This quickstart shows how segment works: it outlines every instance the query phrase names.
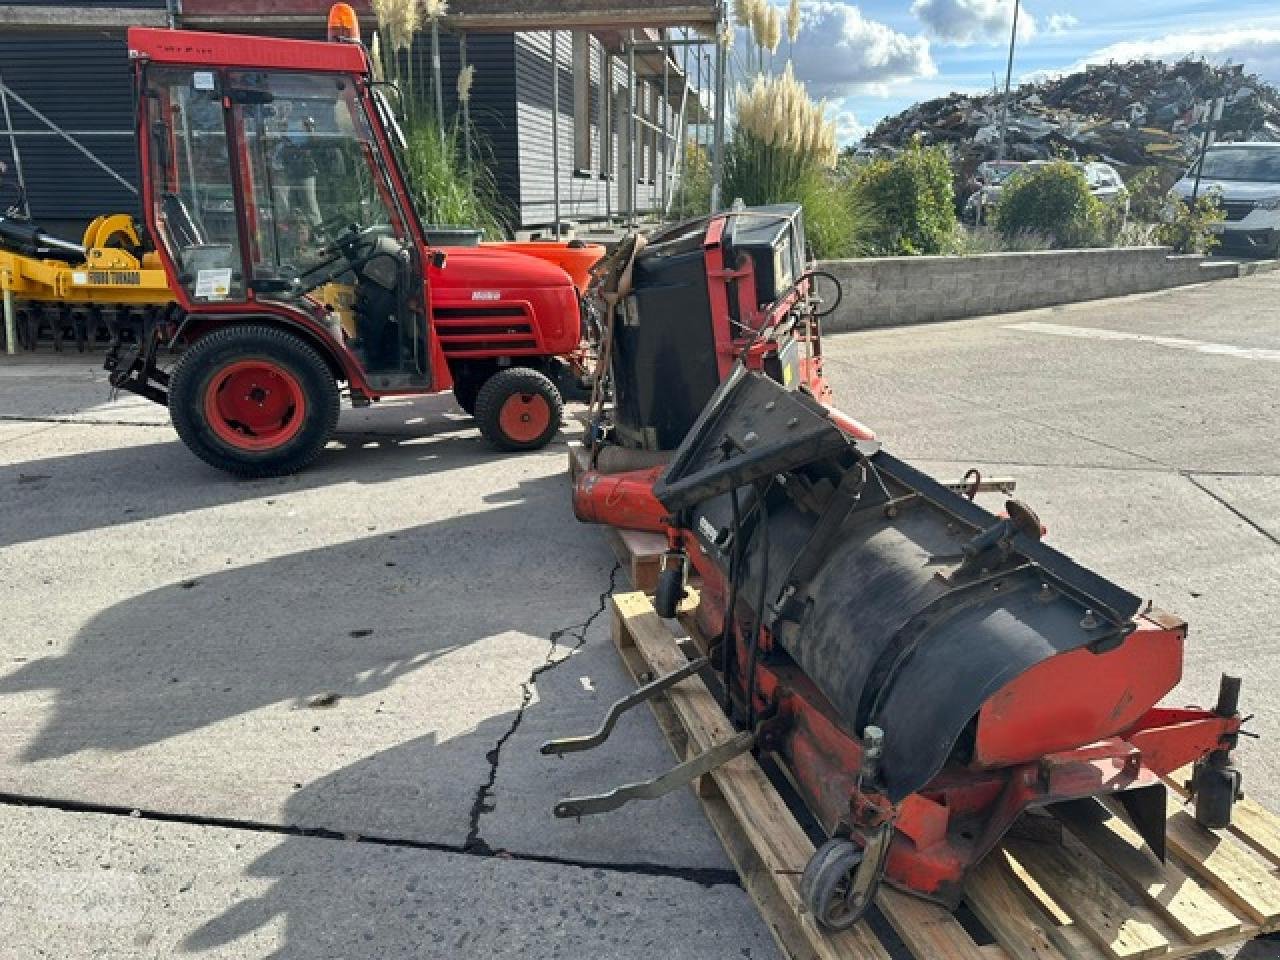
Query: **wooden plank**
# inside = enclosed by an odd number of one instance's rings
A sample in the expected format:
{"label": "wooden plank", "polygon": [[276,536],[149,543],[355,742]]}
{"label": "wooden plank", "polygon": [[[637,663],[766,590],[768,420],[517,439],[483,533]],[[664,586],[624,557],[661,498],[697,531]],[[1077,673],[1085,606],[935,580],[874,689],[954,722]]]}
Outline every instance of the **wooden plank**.
{"label": "wooden plank", "polygon": [[1167,920],[1179,934],[1191,942],[1201,944],[1211,941],[1224,941],[1241,930],[1242,922],[1171,862],[1163,864],[1153,855],[1134,828],[1093,801],[1079,801],[1074,803],[1056,804],[1049,809],[1062,822],[1098,857],[1138,891],[1155,912]]}
{"label": "wooden plank", "polygon": [[1168,954],[1171,943],[1161,932],[1149,911],[1128,903],[1103,875],[1087,866],[1061,846],[1010,838],[1004,847],[1102,951],[1105,956],[1117,960],[1143,960]]}
{"label": "wooden plank", "polygon": [[1280,929],[1280,880],[1260,861],[1229,838],[1200,826],[1191,814],[1182,809],[1181,802],[1171,794],[1168,801],[1167,841],[1169,850],[1184,864],[1221,894],[1230,905],[1267,930]]}
{"label": "wooden plank", "polygon": [[668,547],[666,538],[659,534],[608,527],[606,535],[616,556],[627,567],[634,589],[651,595],[656,589],[662,558]]}
{"label": "wooden plank", "polygon": [[920,960],[981,960],[984,953],[954,916],[942,907],[882,885],[876,897],[876,904],[903,941]]}
{"label": "wooden plank", "polygon": [[994,851],[971,870],[965,884],[966,901],[977,917],[1011,956],[1019,960],[1064,960],[1064,955],[1054,943],[1049,930],[1053,923],[1038,910],[1027,895],[1019,888],[1010,873],[1008,862],[1002,851]]}
{"label": "wooden plank", "polygon": [[[1263,856],[1274,866],[1280,867],[1280,817],[1263,807],[1251,798],[1246,797],[1234,804],[1230,833]],[[1186,798],[1190,795],[1186,785],[1191,777],[1192,768],[1187,766],[1166,777],[1166,783],[1181,796]]]}
{"label": "wooden plank", "polygon": [[[759,876],[769,878],[783,904],[797,919],[807,947],[823,958],[885,957],[883,947],[864,922],[841,934],[828,934],[818,929],[801,905],[797,879],[815,848],[753,757],[741,756],[711,774],[732,816],[730,825],[735,834],[725,846],[732,856],[739,837],[760,860]],[[984,960],[979,948],[949,913],[938,907],[884,888],[876,902],[917,956],[934,960]],[[685,663],[665,623],[654,613],[651,602],[641,594],[625,594],[613,598],[622,625],[654,674],[668,673]],[[703,750],[733,734],[732,727],[705,684],[697,677],[681,682],[669,692],[668,700],[686,730],[691,745]],[[784,950],[792,949],[780,941]]]}

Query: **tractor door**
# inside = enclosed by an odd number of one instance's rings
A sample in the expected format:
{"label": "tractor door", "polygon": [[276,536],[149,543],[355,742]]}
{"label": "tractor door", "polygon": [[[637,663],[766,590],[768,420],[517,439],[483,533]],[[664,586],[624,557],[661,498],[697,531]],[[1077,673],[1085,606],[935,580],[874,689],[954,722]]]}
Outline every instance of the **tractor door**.
{"label": "tractor door", "polygon": [[[272,302],[323,318],[331,334],[357,359],[374,389],[422,391],[432,386],[423,265],[353,78],[339,74],[250,70],[164,69],[151,70],[150,87],[163,86],[165,107],[152,123],[152,174],[159,229],[177,263],[181,281],[193,303]],[[205,129],[216,150],[204,151],[197,131]]]}

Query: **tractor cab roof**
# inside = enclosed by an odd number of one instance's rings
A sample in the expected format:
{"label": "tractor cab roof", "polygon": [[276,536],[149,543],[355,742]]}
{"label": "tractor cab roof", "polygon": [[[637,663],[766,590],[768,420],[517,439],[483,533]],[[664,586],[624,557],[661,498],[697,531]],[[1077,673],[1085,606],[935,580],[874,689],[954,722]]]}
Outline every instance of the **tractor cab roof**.
{"label": "tractor cab roof", "polygon": [[358,43],[311,41],[157,28],[131,27],[128,31],[129,59],[171,64],[254,69],[295,70],[349,74],[366,74],[369,70],[369,62],[364,47]]}

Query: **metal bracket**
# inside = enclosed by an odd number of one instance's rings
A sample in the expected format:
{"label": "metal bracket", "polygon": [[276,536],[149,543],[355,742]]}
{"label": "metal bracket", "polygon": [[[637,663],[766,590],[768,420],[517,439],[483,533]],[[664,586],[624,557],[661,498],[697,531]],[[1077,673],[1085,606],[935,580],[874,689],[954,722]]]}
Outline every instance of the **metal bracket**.
{"label": "metal bracket", "polygon": [[539,750],[544,755],[559,755],[593,749],[606,741],[614,728],[619,717],[628,710],[651,699],[683,680],[694,675],[710,663],[708,658],[701,656],[675,671],[642,686],[612,704],[599,728],[593,734],[577,737],[569,737],[546,741]]}
{"label": "metal bracket", "polygon": [[751,750],[755,742],[755,734],[744,731],[652,779],[617,787],[603,794],[566,798],[555,805],[553,812],[558,819],[574,818],[612,811],[635,799],[654,799],[672,792]]}

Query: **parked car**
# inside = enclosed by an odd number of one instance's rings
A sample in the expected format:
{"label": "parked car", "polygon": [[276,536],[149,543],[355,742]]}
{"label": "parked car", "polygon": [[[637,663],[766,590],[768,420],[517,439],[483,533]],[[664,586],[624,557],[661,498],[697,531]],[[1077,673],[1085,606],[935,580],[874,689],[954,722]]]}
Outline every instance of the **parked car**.
{"label": "parked car", "polygon": [[[1224,248],[1237,248],[1272,257],[1280,256],[1280,143],[1259,142],[1218,143],[1205,151],[1200,172],[1200,196],[1211,190],[1219,193],[1226,218],[1220,226]],[[1172,194],[1185,201],[1189,200],[1195,188],[1196,169],[1194,165],[1172,188]]]}
{"label": "parked car", "polygon": [[990,211],[998,201],[1002,186],[1013,174],[1026,167],[1027,163],[1012,161],[986,161],[979,165],[973,177],[974,192],[968,197],[962,214],[964,221],[978,226],[985,223]]}
{"label": "parked car", "polygon": [[[1004,186],[1012,177],[1020,172],[1042,166],[1053,161],[1037,160],[1024,163],[1012,162],[989,162],[979,165],[977,179],[985,174],[987,181],[969,197],[964,210],[964,220],[977,225],[986,222],[992,209],[998,201]],[[1084,174],[1091,193],[1103,201],[1121,206],[1126,220],[1129,208],[1129,194],[1119,173],[1109,164],[1097,161],[1070,163]],[[991,168],[986,173],[983,168]]]}

